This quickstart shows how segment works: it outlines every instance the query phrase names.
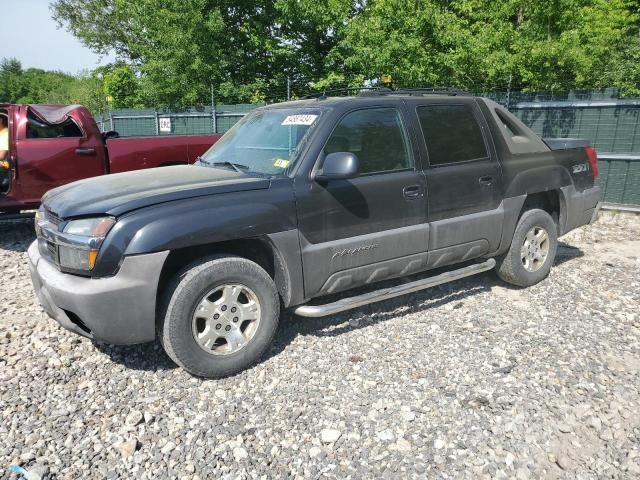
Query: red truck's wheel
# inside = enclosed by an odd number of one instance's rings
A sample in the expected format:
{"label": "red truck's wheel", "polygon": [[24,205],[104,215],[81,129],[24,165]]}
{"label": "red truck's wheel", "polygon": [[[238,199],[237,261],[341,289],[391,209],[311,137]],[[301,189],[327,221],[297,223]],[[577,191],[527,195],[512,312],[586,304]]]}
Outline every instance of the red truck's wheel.
{"label": "red truck's wheel", "polygon": [[555,259],[557,248],[557,227],[552,217],[545,211],[538,209],[532,209],[523,213],[515,230],[510,249],[503,255],[496,258],[497,264],[496,269],[499,276],[506,282],[523,287],[530,286],[543,280],[549,273]]}
{"label": "red truck's wheel", "polygon": [[256,362],[270,345],[278,325],[280,307],[278,294],[273,281],[266,271],[254,262],[234,256],[209,257],[187,267],[178,274],[165,294],[164,310],[161,316],[158,333],[167,354],[179,365],[194,375],[210,378],[224,377],[239,372]]}

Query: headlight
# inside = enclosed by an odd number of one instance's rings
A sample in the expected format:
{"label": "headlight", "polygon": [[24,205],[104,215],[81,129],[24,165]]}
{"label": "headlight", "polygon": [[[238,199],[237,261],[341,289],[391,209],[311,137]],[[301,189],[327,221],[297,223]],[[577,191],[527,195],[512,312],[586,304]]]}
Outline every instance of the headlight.
{"label": "headlight", "polygon": [[73,244],[59,244],[58,251],[60,266],[70,270],[88,272],[94,268],[101,244],[109,231],[115,223],[114,219],[110,217],[100,217],[96,218],[89,218],[70,221],[64,228],[63,233],[73,239]]}
{"label": "headlight", "polygon": [[110,217],[102,217],[98,218],[91,218],[75,220],[69,222],[64,229],[64,233],[75,235],[90,237],[104,237],[115,223],[114,219]]}

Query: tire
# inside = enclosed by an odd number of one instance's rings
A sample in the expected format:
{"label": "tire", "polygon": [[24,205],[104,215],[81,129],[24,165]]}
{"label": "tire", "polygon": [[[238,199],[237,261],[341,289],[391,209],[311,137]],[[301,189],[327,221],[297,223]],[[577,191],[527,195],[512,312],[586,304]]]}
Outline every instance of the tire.
{"label": "tire", "polygon": [[200,377],[217,378],[232,375],[251,366],[258,361],[270,345],[278,326],[280,310],[280,301],[274,282],[264,269],[252,261],[237,256],[214,256],[199,261],[186,267],[178,273],[163,295],[163,306],[159,313],[158,336],[166,352],[174,362],[192,374]]}
{"label": "tire", "polygon": [[[552,217],[545,211],[538,209],[524,211],[517,225],[509,250],[504,254],[496,258],[496,270],[501,279],[511,284],[522,287],[532,286],[547,277],[554,262],[558,246],[557,235],[557,227]],[[542,231],[546,232],[546,249],[543,237]],[[531,241],[534,236],[536,241]],[[525,244],[526,239],[529,243]]]}

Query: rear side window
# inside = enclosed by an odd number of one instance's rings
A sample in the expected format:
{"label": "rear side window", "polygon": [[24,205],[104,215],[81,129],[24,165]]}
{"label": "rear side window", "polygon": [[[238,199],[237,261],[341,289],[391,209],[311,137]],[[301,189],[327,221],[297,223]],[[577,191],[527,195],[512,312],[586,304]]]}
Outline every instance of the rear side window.
{"label": "rear side window", "polygon": [[361,173],[377,173],[412,168],[411,158],[409,152],[407,137],[399,112],[393,108],[373,108],[353,112],[346,115],[340,122],[331,135],[325,147],[325,153],[348,152],[355,154],[359,161],[359,168]]}
{"label": "rear side window", "polygon": [[485,142],[480,128],[471,108],[465,105],[434,105],[430,106],[418,107],[417,111],[426,143],[429,157],[429,161],[432,166],[480,159],[488,157]]}
{"label": "rear side window", "polygon": [[33,118],[28,118],[27,131],[27,138],[31,139],[42,138],[65,138],[82,137],[82,133],[80,129],[73,120],[69,119],[60,124],[54,125],[48,125],[40,122]]}

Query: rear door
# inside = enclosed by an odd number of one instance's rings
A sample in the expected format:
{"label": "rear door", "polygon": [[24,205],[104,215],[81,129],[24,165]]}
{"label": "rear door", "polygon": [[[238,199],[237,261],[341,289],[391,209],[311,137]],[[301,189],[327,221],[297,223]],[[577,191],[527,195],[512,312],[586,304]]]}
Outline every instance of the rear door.
{"label": "rear door", "polygon": [[500,165],[493,151],[487,124],[475,102],[471,98],[415,104],[415,112],[423,139],[424,154],[427,160],[424,170],[427,180],[430,231],[429,250],[429,266],[434,267],[471,259],[496,250],[500,240],[503,220],[502,199],[502,177]]}
{"label": "rear door", "polygon": [[308,297],[334,292],[419,270],[426,265],[426,248],[428,233],[424,174],[415,167],[414,154],[404,118],[398,101],[394,106],[377,106],[352,110],[343,115],[327,138],[315,168],[319,168],[325,155],[336,152],[351,152],[359,158],[360,175],[354,179],[317,182],[306,176],[303,181],[296,180],[295,184],[306,293]]}
{"label": "rear door", "polygon": [[[104,150],[102,141],[96,128],[84,128],[75,120],[69,117],[63,124],[49,125],[41,122],[27,113],[27,121],[20,126],[17,145],[17,164],[20,187],[27,202],[38,202],[44,193],[49,190],[76,180],[100,175],[104,173]],[[91,118],[83,118],[87,113],[80,117],[83,121],[92,122]]]}

